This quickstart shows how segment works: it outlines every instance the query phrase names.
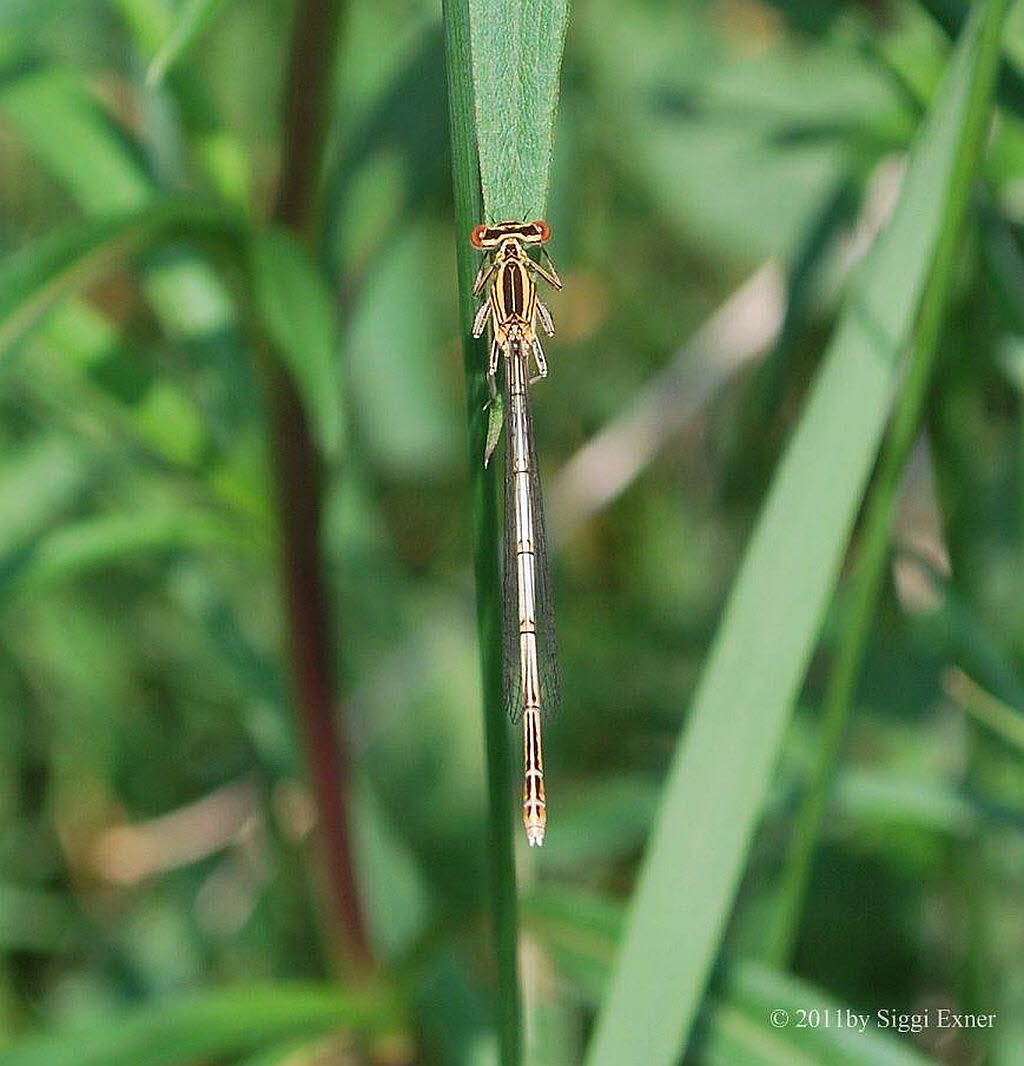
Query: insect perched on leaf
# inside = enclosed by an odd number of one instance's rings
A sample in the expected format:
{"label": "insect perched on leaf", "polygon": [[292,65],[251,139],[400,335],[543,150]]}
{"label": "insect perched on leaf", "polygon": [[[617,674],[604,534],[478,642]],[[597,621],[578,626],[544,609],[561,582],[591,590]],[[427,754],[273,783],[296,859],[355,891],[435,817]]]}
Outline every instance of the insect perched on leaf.
{"label": "insect perched on leaf", "polygon": [[[547,361],[537,333],[538,321],[548,335],[555,333],[551,314],[537,295],[536,276],[558,290],[562,284],[543,246],[550,238],[550,228],[544,220],[476,226],[471,233],[471,244],[487,253],[474,284],[474,295],[485,297],[474,320],[473,335],[478,338],[489,326],[490,344],[487,373],[492,398],[498,399],[496,376],[503,363],[506,418],[506,441],[503,575],[505,700],[513,721],[524,720],[523,820],[530,846],[543,844],[547,820],[542,751],[542,718],[557,707],[560,692],[550,575],[542,500],[533,435],[530,384],[548,374]],[[535,245],[547,259],[547,267],[530,257],[528,250]],[[496,443],[496,434],[489,434],[487,462]]]}

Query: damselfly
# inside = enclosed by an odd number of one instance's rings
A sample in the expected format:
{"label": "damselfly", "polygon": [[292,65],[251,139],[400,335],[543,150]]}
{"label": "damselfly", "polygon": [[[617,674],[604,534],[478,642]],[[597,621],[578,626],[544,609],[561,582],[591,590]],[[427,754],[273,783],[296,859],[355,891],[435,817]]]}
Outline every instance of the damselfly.
{"label": "damselfly", "polygon": [[[524,738],[523,819],[529,845],[542,845],[547,822],[542,749],[542,717],[556,708],[560,696],[550,576],[542,501],[534,442],[530,385],[548,374],[547,362],[537,334],[537,320],[549,336],[555,331],[550,313],[538,297],[534,277],[540,277],[556,289],[562,284],[543,246],[550,239],[550,229],[544,221],[475,226],[470,242],[486,254],[474,286],[474,296],[486,295],[474,321],[473,335],[478,338],[489,324],[490,344],[487,372],[492,398],[497,396],[496,376],[502,362],[507,411],[504,510],[504,541],[503,564],[505,701],[513,721],[523,720]],[[537,246],[547,259],[547,267],[530,257],[528,247]],[[536,367],[537,377],[531,376],[531,364]]]}

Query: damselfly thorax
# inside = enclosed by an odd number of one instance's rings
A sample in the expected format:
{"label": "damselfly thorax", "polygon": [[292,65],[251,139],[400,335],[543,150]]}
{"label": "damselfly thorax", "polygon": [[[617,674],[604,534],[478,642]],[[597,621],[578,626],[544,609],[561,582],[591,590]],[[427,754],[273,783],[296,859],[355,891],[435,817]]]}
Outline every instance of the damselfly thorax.
{"label": "damselfly thorax", "polygon": [[[543,508],[534,442],[529,385],[548,374],[547,362],[537,334],[537,320],[549,336],[554,332],[552,317],[537,295],[535,276],[558,289],[562,284],[549,259],[547,268],[529,256],[528,249],[536,245],[542,253],[551,231],[544,221],[477,226],[470,235],[473,245],[486,253],[474,286],[474,295],[485,297],[474,321],[473,334],[478,337],[489,326],[490,346],[487,373],[492,396],[497,393],[496,378],[504,357],[504,380],[507,403],[504,536],[504,629],[506,705],[514,721],[523,718],[524,736],[523,820],[530,845],[542,845],[546,826],[546,804],[541,737],[542,717],[555,708],[559,698],[557,656]],[[531,360],[538,376],[530,375]]]}
{"label": "damselfly thorax", "polygon": [[542,246],[550,239],[550,229],[545,221],[524,223],[507,222],[492,226],[480,225],[472,231],[471,242],[487,253],[474,285],[474,296],[486,292],[486,297],[475,317],[473,335],[479,337],[489,322],[491,343],[487,372],[493,392],[502,353],[510,357],[514,349],[521,349],[533,360],[539,377],[547,377],[547,362],[537,334],[537,319],[549,336],[554,334],[553,321],[547,307],[538,298],[534,277],[539,276],[556,289],[561,289],[561,282],[548,258],[549,269],[529,256],[527,249],[535,245],[546,255]]}

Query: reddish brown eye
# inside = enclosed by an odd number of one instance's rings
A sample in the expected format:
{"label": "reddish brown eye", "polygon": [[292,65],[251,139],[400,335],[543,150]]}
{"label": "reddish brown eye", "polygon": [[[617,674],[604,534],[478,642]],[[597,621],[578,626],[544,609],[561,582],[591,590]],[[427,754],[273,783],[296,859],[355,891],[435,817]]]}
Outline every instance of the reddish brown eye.
{"label": "reddish brown eye", "polygon": [[483,239],[488,227],[483,224],[476,226],[471,232],[470,239],[473,246],[479,249],[484,248]]}
{"label": "reddish brown eye", "polygon": [[548,224],[542,220],[536,220],[532,223],[536,228],[539,234],[542,243],[547,242],[551,236],[551,230]]}

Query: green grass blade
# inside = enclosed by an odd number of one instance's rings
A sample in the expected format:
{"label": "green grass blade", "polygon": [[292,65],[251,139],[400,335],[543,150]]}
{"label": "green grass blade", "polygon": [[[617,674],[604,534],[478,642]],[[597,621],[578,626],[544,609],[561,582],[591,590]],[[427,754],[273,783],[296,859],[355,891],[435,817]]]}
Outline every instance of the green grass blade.
{"label": "green grass blade", "polygon": [[300,1036],[314,1036],[343,1028],[377,1032],[395,1024],[395,1010],[379,995],[357,994],[325,987],[280,985],[247,987],[218,992],[191,1002],[145,1010],[80,1031],[26,1040],[0,1051],[0,1066],[172,1066],[251,1052],[267,1045]]}
{"label": "green grass blade", "polygon": [[984,150],[998,62],[1001,24],[997,19],[1007,6],[1004,0],[992,0],[992,27],[971,74],[971,90],[954,159],[949,192],[930,274],[923,295],[907,373],[880,460],[879,471],[868,501],[847,611],[823,701],[819,749],[808,787],[799,809],[778,895],[778,912],[766,939],[767,958],[777,966],[785,966],[794,950],[799,921],[810,878],[813,855],[827,807],[829,791],[883,585],[890,546],[890,535],[903,473],[919,431],[958,264],[963,223]]}
{"label": "green grass blade", "polygon": [[[162,82],[175,104],[185,136],[194,148],[197,161],[214,187],[225,200],[243,209],[251,206],[251,181],[253,165],[242,137],[224,125],[217,106],[209,93],[204,79],[196,78],[191,70],[174,62],[167,67]],[[161,0],[113,0],[111,7],[115,9],[144,61],[150,62],[172,37],[175,31],[175,12]]]}
{"label": "green grass blade", "polygon": [[504,716],[502,653],[502,617],[496,465],[483,465],[488,436],[486,365],[486,344],[471,337],[475,305],[472,288],[477,265],[467,236],[482,214],[470,57],[470,10],[468,0],[444,0],[443,12],[452,148],[460,317],[465,369],[469,452],[469,478],[487,768],[489,820],[489,890],[498,979],[498,1033],[502,1066],[517,1066],[521,1061],[521,1005],[518,972],[518,920],[511,810],[515,794],[508,726]]}
{"label": "green grass blade", "polygon": [[947,678],[947,690],[968,714],[1008,744],[1024,753],[1024,714],[984,689],[962,671],[955,671]]}
{"label": "green grass blade", "polygon": [[[1000,66],[997,87],[998,100],[1002,106],[1020,115],[1024,114],[1024,78],[1015,64],[1008,57],[1003,57]],[[970,6],[962,0],[920,0],[921,5],[950,38],[956,38],[968,17]]]}
{"label": "green grass blade", "polygon": [[180,12],[173,30],[156,54],[148,67],[146,75],[146,82],[151,88],[159,85],[167,72],[198,40],[226,5],[229,0],[187,0]]}
{"label": "green grass blade", "polygon": [[250,243],[250,266],[255,302],[265,329],[287,366],[311,415],[320,444],[327,456],[336,456],[341,440],[342,424],[339,375],[337,371],[338,329],[333,299],[324,279],[300,241],[281,228],[255,230]]}
{"label": "green grass blade", "polygon": [[759,518],[697,693],[690,720],[679,745],[635,894],[627,933],[588,1054],[587,1066],[612,1066],[631,1060],[655,1066],[676,1062],[687,1041],[728,914],[797,690],[802,680],[880,440],[939,235],[947,219],[957,151],[984,80],[977,76],[998,49],[1004,4],[999,1],[977,6],[914,152],[894,217],[854,281],[838,330]]}
{"label": "green grass blade", "polygon": [[543,217],[552,150],[554,120],[558,98],[561,60],[568,17],[568,0],[469,0],[477,137],[479,145],[480,175],[487,217],[494,221]]}
{"label": "green grass blade", "polygon": [[220,211],[173,203],[163,203],[144,210],[85,222],[40,241],[9,258],[0,269],[0,359],[22,339],[61,297],[83,289],[147,246],[173,235],[196,237],[237,237],[240,228],[234,216]]}

